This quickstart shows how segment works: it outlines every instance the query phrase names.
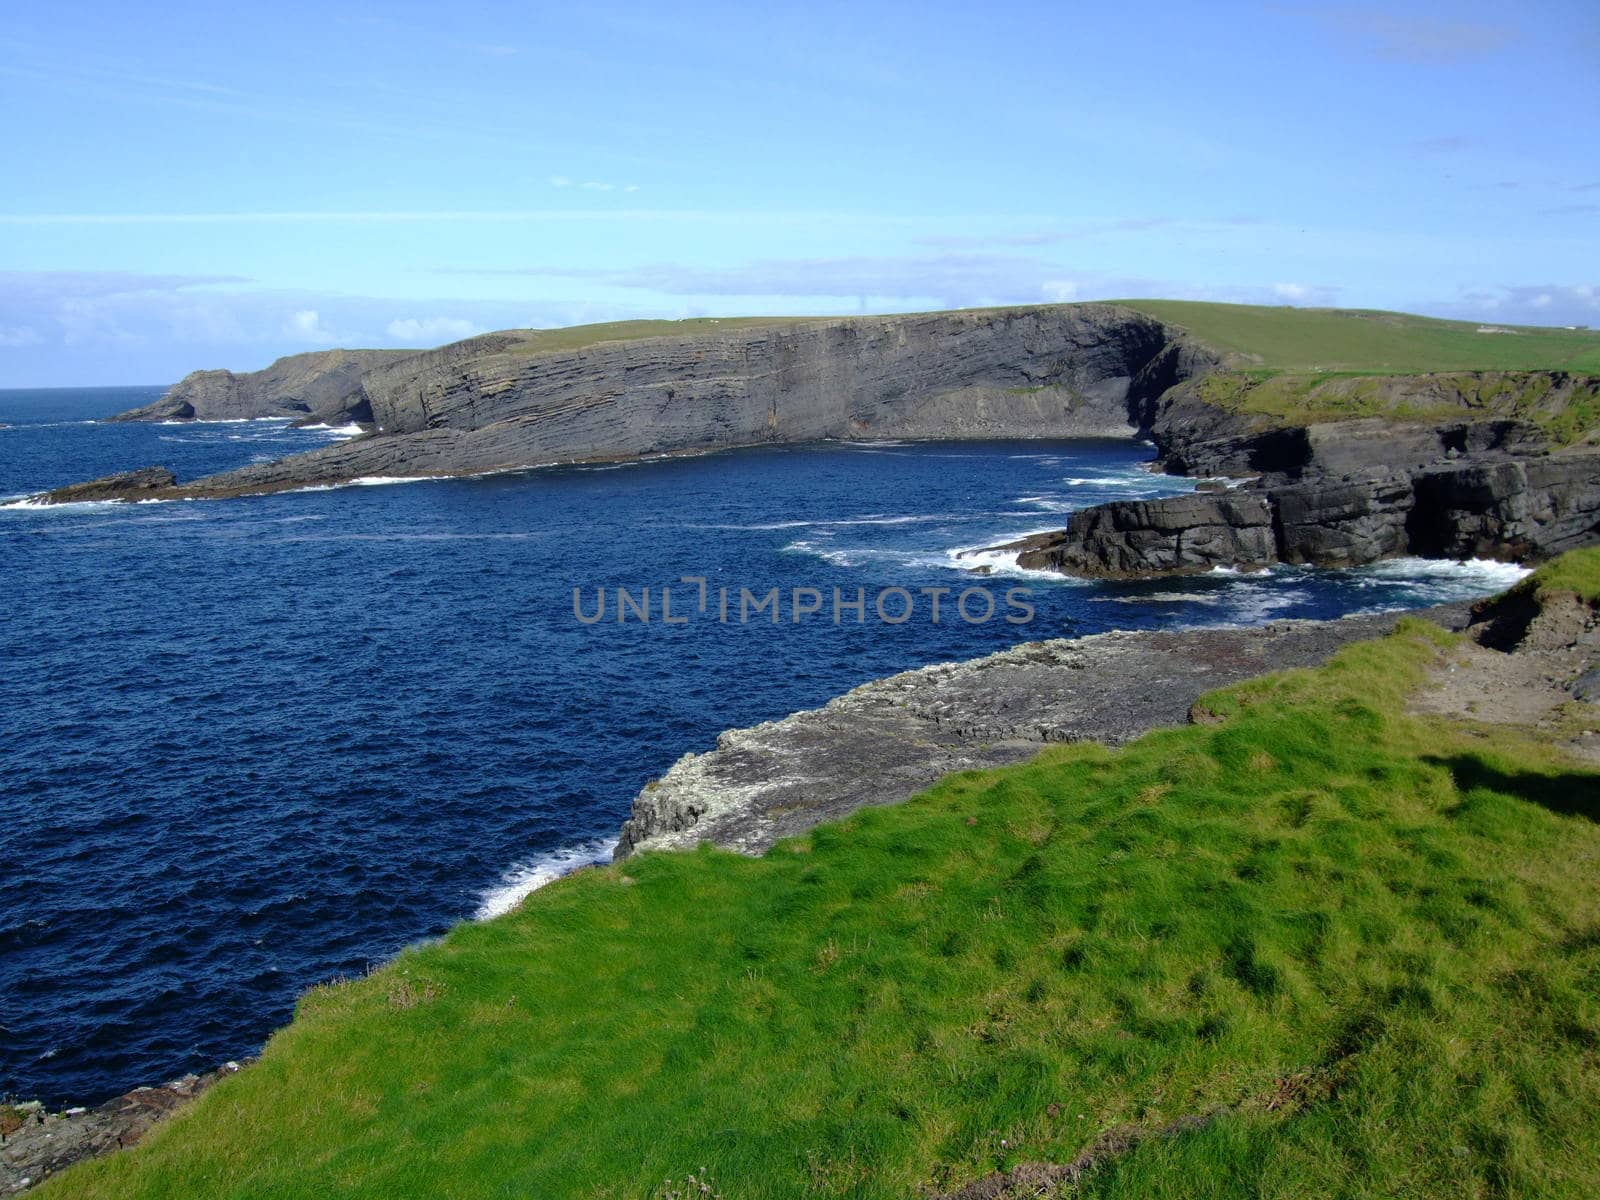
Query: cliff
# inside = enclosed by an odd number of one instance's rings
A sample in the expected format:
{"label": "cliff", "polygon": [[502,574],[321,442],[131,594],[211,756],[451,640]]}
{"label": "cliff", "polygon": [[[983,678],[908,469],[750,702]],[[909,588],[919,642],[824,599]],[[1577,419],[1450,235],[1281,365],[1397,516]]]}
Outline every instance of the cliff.
{"label": "cliff", "polygon": [[1143,502],[1115,502],[1072,514],[1065,527],[998,548],[1017,552],[1019,565],[1088,577],[1135,578],[1287,563],[1346,568],[1401,554],[1542,560],[1600,538],[1600,449],[1592,445],[1600,424],[1600,376],[1548,370],[1443,372],[1403,376],[1267,375],[1240,370],[1236,354],[1217,371],[1184,373],[1141,414],[1168,474],[1253,477],[1237,490]]}
{"label": "cliff", "polygon": [[1169,331],[1156,320],[1124,308],[1086,304],[873,317],[692,323],[692,332],[670,332],[673,323],[650,323],[650,336],[607,337],[604,326],[589,340],[521,330],[492,334],[374,366],[360,376],[360,401],[339,393],[346,412],[365,406],[377,428],[376,434],[285,459],[218,474],[171,489],[174,497],[241,495],[381,475],[420,476],[471,474],[558,462],[610,459],[830,438],[1059,437],[1133,435],[1153,389],[1216,360],[1200,347],[1175,353]]}
{"label": "cliff", "polygon": [[1485,557],[1538,562],[1600,538],[1600,451],[1571,451],[1525,458],[1502,456],[1433,463],[1414,470],[1371,470],[1288,483],[1257,482],[1233,491],[1201,493],[1161,500],[1115,502],[1073,513],[1064,530],[1032,536],[999,548],[1017,552],[1020,566],[1098,578],[1137,578],[1204,571],[1220,567],[1251,569],[1281,563],[1347,568],[1402,554],[1439,558]]}
{"label": "cliff", "polygon": [[226,370],[193,371],[153,403],[107,418],[112,421],[233,420],[269,417],[288,417],[334,424],[371,421],[371,415],[362,386],[364,375],[373,368],[410,357],[414,351],[334,349],[282,357],[261,371],[239,374]]}

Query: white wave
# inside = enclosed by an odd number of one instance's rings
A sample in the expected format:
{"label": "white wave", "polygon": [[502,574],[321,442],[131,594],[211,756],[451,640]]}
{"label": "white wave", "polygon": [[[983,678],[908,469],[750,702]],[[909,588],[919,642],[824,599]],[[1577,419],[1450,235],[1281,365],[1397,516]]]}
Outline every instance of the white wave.
{"label": "white wave", "polygon": [[0,503],[0,510],[22,510],[60,512],[64,513],[123,509],[130,505],[144,506],[174,503],[173,499],[146,499],[134,501],[112,500],[97,500],[53,503],[40,499],[36,493],[24,497]]}
{"label": "white wave", "polygon": [[427,483],[444,478],[454,478],[453,475],[362,475],[362,477],[341,480],[337,483],[309,483],[303,488],[288,488],[289,493],[301,493],[301,491],[337,491],[341,488],[381,488],[392,483]]}
{"label": "white wave", "polygon": [[610,862],[617,843],[617,839],[596,839],[580,845],[565,847],[512,867],[505,874],[499,884],[482,895],[473,919],[485,920],[500,916],[513,910],[533,891],[581,867]]}
{"label": "white wave", "polygon": [[1128,605],[1143,604],[1156,604],[1189,603],[1211,605],[1219,604],[1226,598],[1224,593],[1209,594],[1190,592],[1153,592],[1140,594],[1092,597],[1094,603],[1115,603]]}
{"label": "white wave", "polygon": [[1358,576],[1358,586],[1374,586],[1391,583],[1440,584],[1454,584],[1500,590],[1511,587],[1531,573],[1533,569],[1516,564],[1485,559],[1447,560],[1400,557],[1353,569],[1352,574]]}
{"label": "white wave", "polygon": [[855,526],[892,526],[921,523],[954,521],[971,519],[971,515],[943,514],[888,516],[871,515],[859,517],[833,519],[793,520],[767,523],[695,525],[688,528],[695,528],[734,531],[772,531],[799,528],[815,528],[822,529]]}
{"label": "white wave", "polygon": [[1125,475],[1072,476],[1062,480],[1070,487],[1105,487],[1128,488],[1145,490],[1154,487],[1168,487],[1177,492],[1193,491],[1195,480],[1145,471],[1136,468],[1132,473]]}
{"label": "white wave", "polygon": [[1018,497],[1015,503],[1029,505],[1043,512],[1062,513],[1069,513],[1078,509],[1081,505],[1073,501],[1047,495]]}
{"label": "white wave", "polygon": [[305,432],[317,432],[344,439],[359,436],[365,432],[359,424],[353,422],[345,425],[333,426],[320,422],[297,427]]}
{"label": "white wave", "polygon": [[944,566],[970,573],[979,568],[987,568],[992,575],[1043,580],[1058,584],[1088,582],[1073,579],[1058,572],[1020,567],[1017,561],[1017,552],[983,548],[967,548],[947,551]]}
{"label": "white wave", "polygon": [[295,418],[284,416],[267,416],[269,417],[223,419],[212,418],[208,419],[197,418],[171,419],[155,422],[159,426],[235,425],[258,422],[287,424]]}

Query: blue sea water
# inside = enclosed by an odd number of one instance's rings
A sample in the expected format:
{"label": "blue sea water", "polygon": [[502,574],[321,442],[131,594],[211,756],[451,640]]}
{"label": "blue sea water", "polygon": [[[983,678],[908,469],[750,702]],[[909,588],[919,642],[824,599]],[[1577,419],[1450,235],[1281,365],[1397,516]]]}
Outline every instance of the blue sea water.
{"label": "blue sea water", "polygon": [[[1000,559],[957,554],[1059,524],[1068,510],[1107,499],[1172,494],[1193,485],[1145,471],[1150,448],[1126,442],[827,444],[387,486],[352,486],[230,501],[26,507],[22,493],[157,462],[187,477],[327,443],[338,431],[291,429],[281,422],[113,426],[93,420],[155,397],[158,388],[0,393],[0,1094],[82,1104],[255,1051],[310,984],[357,972],[462,920],[499,911],[568,864],[603,858],[636,790],[687,751],[707,749],[722,729],[779,717],[896,670],[988,652],[1029,639],[1133,628],[1321,617],[1488,594],[1516,576],[1508,567],[1399,561],[1349,573],[1290,569],[1139,584],[1093,585],[1015,572]],[[1001,603],[992,621],[930,620],[919,588],[990,586]],[[718,588],[784,589],[783,622],[716,620]],[[910,621],[888,626],[872,617],[871,597],[898,585],[920,602]],[[614,588],[649,588],[655,621],[616,621]],[[699,613],[697,584],[672,589],[680,624],[661,623],[659,589],[685,576],[705,576],[711,603]],[[832,623],[832,589],[868,595],[868,621]],[[1008,587],[1029,587],[1036,618],[1024,626],[1002,621]],[[824,594],[823,612],[794,623],[787,599],[796,586]],[[574,617],[573,588],[592,612],[597,588],[608,589],[608,619],[588,626]]]}

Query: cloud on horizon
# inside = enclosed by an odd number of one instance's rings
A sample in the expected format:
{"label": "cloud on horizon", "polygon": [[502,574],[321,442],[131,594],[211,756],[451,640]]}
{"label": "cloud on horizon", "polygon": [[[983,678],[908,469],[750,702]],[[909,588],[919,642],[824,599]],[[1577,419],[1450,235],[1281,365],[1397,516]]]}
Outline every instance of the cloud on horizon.
{"label": "cloud on horizon", "polygon": [[[610,271],[534,267],[508,273],[581,282],[638,294],[636,298],[532,302],[394,299],[247,287],[235,276],[144,275],[122,272],[0,272],[0,387],[79,386],[167,382],[198,368],[258,369],[281,355],[331,346],[430,347],[500,328],[560,326],[619,319],[832,311],[880,312],[1011,303],[1068,302],[1140,296],[1275,305],[1324,306],[1372,303],[1316,281],[1287,279],[1247,286],[1202,287],[1166,280],[1077,271],[1039,258],[998,254],[764,260],[715,270],[667,263]],[[1447,297],[1378,305],[1444,317],[1509,324],[1600,326],[1600,285],[1484,285]]]}
{"label": "cloud on horizon", "polygon": [[633,268],[609,269],[541,266],[464,271],[453,269],[447,273],[565,279],[593,286],[652,292],[663,297],[709,299],[745,297],[853,302],[860,312],[918,306],[955,307],[1050,302],[1154,295],[1239,302],[1329,304],[1336,300],[1338,288],[1297,283],[1277,283],[1251,287],[1199,288],[1171,281],[1083,272],[1038,257],[987,253],[945,253],[923,255],[830,257],[756,260],[736,267],[705,268],[675,263],[648,264]]}
{"label": "cloud on horizon", "polygon": [[1453,300],[1429,304],[1423,310],[1431,315],[1523,325],[1579,325],[1600,326],[1600,285],[1508,285],[1465,291]]}
{"label": "cloud on horizon", "polygon": [[333,346],[428,347],[487,330],[523,326],[554,326],[638,315],[639,304],[623,308],[582,302],[517,302],[392,299],[237,286],[249,282],[238,277],[67,271],[0,271],[0,387],[131,384],[172,381],[196,368],[258,369],[280,355]]}
{"label": "cloud on horizon", "polygon": [[1335,7],[1310,14],[1382,60],[1427,65],[1446,65],[1491,55],[1522,40],[1521,31],[1509,25],[1456,20],[1431,16],[1402,16],[1378,7]]}

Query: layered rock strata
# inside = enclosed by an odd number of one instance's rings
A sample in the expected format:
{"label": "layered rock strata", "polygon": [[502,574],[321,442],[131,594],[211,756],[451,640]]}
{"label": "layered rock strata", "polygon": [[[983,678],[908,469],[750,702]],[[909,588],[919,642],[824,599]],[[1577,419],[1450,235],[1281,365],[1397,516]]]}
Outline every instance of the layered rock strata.
{"label": "layered rock strata", "polygon": [[108,418],[112,421],[231,420],[283,417],[334,424],[373,420],[362,383],[367,373],[378,366],[412,357],[415,351],[333,349],[283,357],[261,371],[240,374],[225,370],[194,371],[152,403]]}
{"label": "layered rock strata", "polygon": [[[1368,426],[1327,436],[1315,426],[1298,434],[1314,453],[1299,478],[1271,474],[1236,489],[1156,500],[1115,502],[1074,513],[1062,531],[1037,535],[1001,548],[1017,552],[1019,565],[1088,577],[1133,578],[1200,572],[1218,567],[1259,568],[1278,562],[1333,567],[1355,566],[1398,555],[1446,558],[1485,557],[1534,562],[1600,539],[1600,449],[1550,452],[1513,421],[1415,431],[1389,429],[1387,442]],[[1341,474],[1316,469],[1327,461],[1357,468]],[[1319,442],[1336,450],[1318,457]],[[1383,455],[1389,465],[1371,463]]]}
{"label": "layered rock strata", "polygon": [[494,334],[370,367],[361,374],[359,401],[340,394],[346,412],[365,405],[376,427],[375,434],[292,457],[214,475],[173,489],[173,497],[229,496],[341,482],[366,476],[427,476],[472,474],[563,462],[603,460],[835,438],[963,438],[1133,436],[1152,389],[1217,360],[1199,347],[1174,351],[1169,330],[1158,321],[1128,309],[1091,304],[697,327],[689,333],[597,342],[574,349],[545,349],[532,332]]}

